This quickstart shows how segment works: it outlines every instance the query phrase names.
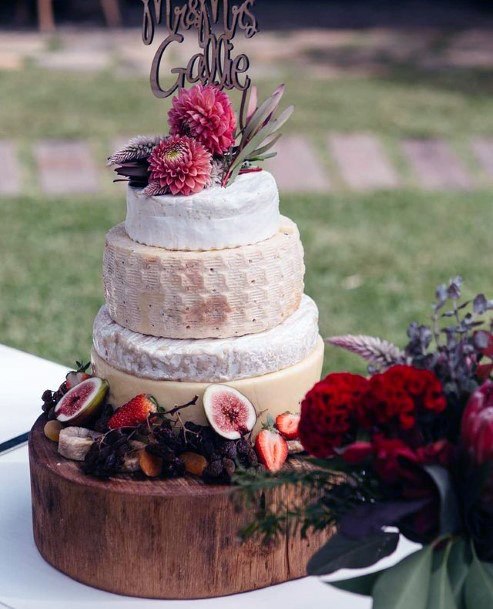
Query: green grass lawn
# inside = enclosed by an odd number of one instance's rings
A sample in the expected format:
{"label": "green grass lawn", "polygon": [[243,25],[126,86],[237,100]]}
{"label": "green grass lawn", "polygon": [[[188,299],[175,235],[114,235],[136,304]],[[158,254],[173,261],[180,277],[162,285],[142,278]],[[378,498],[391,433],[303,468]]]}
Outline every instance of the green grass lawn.
{"label": "green grass lawn", "polygon": [[[164,131],[167,104],[152,97],[146,79],[128,78],[111,74],[62,74],[30,68],[22,72],[0,72],[0,138],[14,138],[21,143],[30,198],[0,200],[0,342],[67,364],[89,355],[92,321],[102,301],[101,262],[105,231],[124,218],[124,192],[109,182],[101,196],[52,199],[41,196],[35,186],[30,187],[32,158],[29,144],[41,137],[77,137],[90,139],[102,163],[109,140],[116,135]],[[403,343],[407,324],[416,318],[426,320],[436,284],[460,272],[466,279],[469,293],[489,289],[493,278],[492,261],[493,191],[473,194],[427,194],[404,190],[384,194],[283,197],[283,211],[299,223],[306,248],[307,290],[319,303],[323,336],[348,332],[378,334]],[[328,130],[371,130],[385,141],[406,136],[443,136],[459,144],[474,134],[493,134],[493,85],[486,72],[463,71],[433,75],[400,66],[384,77],[308,81],[286,73],[288,101],[298,105],[290,130],[310,134],[321,145]],[[328,348],[327,368],[362,368],[356,359]],[[266,95],[275,87],[273,82],[261,86]]]}
{"label": "green grass lawn", "polygon": [[[469,195],[425,195],[411,192],[368,195],[283,197],[283,212],[299,222],[306,250],[307,292],[316,299],[320,307],[323,336],[349,332],[377,334],[403,344],[407,324],[414,319],[426,320],[436,284],[458,273],[464,275],[468,294],[489,289],[493,282],[491,231],[493,224],[492,195],[488,193]],[[0,267],[1,304],[0,319],[0,342],[67,364],[89,355],[92,321],[103,300],[101,280],[101,262],[105,231],[124,217],[123,197],[97,198],[5,200],[0,202],[2,221],[0,225],[1,262]],[[326,360],[327,369],[341,368],[362,369],[357,359],[330,348]]]}

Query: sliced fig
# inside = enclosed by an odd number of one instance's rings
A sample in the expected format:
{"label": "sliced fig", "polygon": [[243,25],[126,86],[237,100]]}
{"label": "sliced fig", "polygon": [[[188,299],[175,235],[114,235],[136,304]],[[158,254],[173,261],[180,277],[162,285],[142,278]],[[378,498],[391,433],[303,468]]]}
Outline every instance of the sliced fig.
{"label": "sliced fig", "polygon": [[99,411],[103,404],[109,388],[107,381],[96,377],[91,377],[72,388],[64,395],[55,407],[55,413],[57,420],[63,423],[69,423],[72,425],[79,425],[95,416]]}
{"label": "sliced fig", "polygon": [[257,413],[255,408],[251,402],[242,394],[238,391],[226,385],[210,385],[206,390],[203,397],[204,410],[210,425],[221,436],[230,440],[235,440],[252,431],[257,421]]}

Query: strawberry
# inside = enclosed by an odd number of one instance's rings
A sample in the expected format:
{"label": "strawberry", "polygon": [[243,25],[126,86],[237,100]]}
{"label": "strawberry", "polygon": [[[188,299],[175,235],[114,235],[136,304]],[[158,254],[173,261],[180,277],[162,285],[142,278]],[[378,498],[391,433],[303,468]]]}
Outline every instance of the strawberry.
{"label": "strawberry", "polygon": [[288,446],[285,439],[274,429],[270,427],[265,427],[257,436],[255,444],[255,449],[260,462],[265,466],[268,471],[275,472],[279,471],[286,460],[288,456]]}
{"label": "strawberry", "polygon": [[300,415],[289,413],[291,412],[287,412],[277,416],[275,423],[275,426],[277,429],[286,440],[293,440],[298,438],[299,434],[298,427],[299,427]]}
{"label": "strawberry", "polygon": [[82,371],[72,371],[67,374],[65,383],[68,391],[77,385],[78,385],[92,376]]}
{"label": "strawberry", "polygon": [[145,422],[150,413],[157,412],[157,405],[155,399],[151,396],[144,394],[142,394],[135,397],[127,403],[119,408],[115,412],[108,422],[108,427],[111,429],[116,429],[124,427],[134,427]]}

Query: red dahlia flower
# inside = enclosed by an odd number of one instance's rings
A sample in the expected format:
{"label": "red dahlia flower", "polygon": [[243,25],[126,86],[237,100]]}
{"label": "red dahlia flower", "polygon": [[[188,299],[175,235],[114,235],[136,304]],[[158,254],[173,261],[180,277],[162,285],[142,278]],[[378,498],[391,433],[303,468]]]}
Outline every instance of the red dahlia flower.
{"label": "red dahlia flower", "polygon": [[348,373],[336,373],[329,375],[315,386],[306,396],[302,403],[299,429],[300,439],[305,449],[312,455],[322,458],[332,456],[335,449],[351,441],[351,436],[356,430],[356,421],[355,416],[361,400],[368,388],[368,382],[364,377]]}
{"label": "red dahlia flower", "polygon": [[462,422],[462,441],[464,446],[473,457],[477,464],[482,464],[493,459],[493,381],[487,381],[471,395],[463,415]]}
{"label": "red dahlia flower", "polygon": [[236,117],[229,96],[213,85],[197,85],[190,89],[181,89],[177,96],[173,98],[172,107],[168,116],[171,135],[188,136],[198,141],[214,155],[222,155],[232,147],[235,141]]}
{"label": "red dahlia flower", "polygon": [[188,137],[181,137],[175,136],[166,139],[156,146],[149,157],[150,171],[149,186],[144,190],[144,194],[151,195],[170,193],[174,195],[182,195],[186,196],[200,192],[210,183],[212,170],[212,158],[210,153],[198,142]]}

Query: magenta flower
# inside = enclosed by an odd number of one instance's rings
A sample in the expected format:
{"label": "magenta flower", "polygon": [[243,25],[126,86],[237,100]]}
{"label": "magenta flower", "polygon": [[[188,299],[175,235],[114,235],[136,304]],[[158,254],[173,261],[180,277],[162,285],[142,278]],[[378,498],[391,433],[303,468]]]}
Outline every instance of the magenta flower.
{"label": "magenta flower", "polygon": [[156,146],[149,157],[150,171],[149,185],[143,192],[149,196],[168,193],[187,196],[201,191],[210,184],[212,169],[212,156],[200,143],[188,137],[173,136],[166,139]]}
{"label": "magenta flower", "polygon": [[213,85],[197,85],[190,89],[183,89],[173,98],[172,107],[168,116],[171,135],[189,136],[199,142],[214,155],[222,155],[232,147],[235,141],[236,117],[229,97]]}
{"label": "magenta flower", "polygon": [[469,400],[463,415],[462,424],[462,441],[464,446],[473,457],[477,464],[482,464],[493,459],[493,381],[487,381],[472,394]]}

